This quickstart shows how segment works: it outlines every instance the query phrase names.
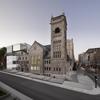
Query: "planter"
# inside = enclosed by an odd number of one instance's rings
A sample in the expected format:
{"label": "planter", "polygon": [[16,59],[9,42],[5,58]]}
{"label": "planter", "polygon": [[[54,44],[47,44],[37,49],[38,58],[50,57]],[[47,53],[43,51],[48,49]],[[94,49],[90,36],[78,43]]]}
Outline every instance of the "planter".
{"label": "planter", "polygon": [[10,94],[8,93],[3,94],[1,97],[0,95],[0,100],[2,100],[10,96]]}

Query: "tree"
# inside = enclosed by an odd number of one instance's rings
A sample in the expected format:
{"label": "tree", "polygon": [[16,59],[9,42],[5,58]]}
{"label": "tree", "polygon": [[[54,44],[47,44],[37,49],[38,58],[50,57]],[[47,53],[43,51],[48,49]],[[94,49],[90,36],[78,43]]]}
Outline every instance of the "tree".
{"label": "tree", "polygon": [[77,69],[77,65],[75,61],[73,68],[73,71],[76,71]]}
{"label": "tree", "polygon": [[0,69],[2,69],[6,68],[6,55],[5,57],[6,53],[6,47],[4,47],[0,49]]}

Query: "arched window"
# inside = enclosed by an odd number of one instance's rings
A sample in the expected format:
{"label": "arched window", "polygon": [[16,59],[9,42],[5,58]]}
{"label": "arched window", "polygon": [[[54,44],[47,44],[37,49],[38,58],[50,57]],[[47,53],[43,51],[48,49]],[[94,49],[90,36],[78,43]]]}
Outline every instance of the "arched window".
{"label": "arched window", "polygon": [[60,32],[60,28],[58,26],[55,30],[55,33],[59,33]]}

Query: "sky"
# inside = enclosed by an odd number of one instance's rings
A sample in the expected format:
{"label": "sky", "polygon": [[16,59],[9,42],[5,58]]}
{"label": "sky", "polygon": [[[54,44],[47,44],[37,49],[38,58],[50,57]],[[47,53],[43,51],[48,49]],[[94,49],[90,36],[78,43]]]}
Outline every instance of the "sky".
{"label": "sky", "polygon": [[13,44],[20,43],[27,43],[31,45],[32,45],[35,40],[39,42],[44,45],[50,44],[51,42],[51,33],[50,22],[51,16],[57,16],[63,13],[64,12],[66,16],[68,27],[67,33],[67,37],[70,39],[73,38],[74,44],[74,50],[76,59],[78,58],[78,54],[79,54],[86,51],[89,48],[93,48],[100,47],[100,0],[0,0],[0,47],[8,46]]}

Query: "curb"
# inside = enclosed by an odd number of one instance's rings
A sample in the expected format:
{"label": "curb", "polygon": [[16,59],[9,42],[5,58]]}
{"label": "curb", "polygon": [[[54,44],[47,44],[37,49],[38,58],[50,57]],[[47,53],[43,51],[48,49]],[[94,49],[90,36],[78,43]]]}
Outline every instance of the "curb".
{"label": "curb", "polygon": [[99,92],[95,92],[92,90],[81,89],[74,87],[74,88],[70,86],[68,87],[60,84],[48,82],[49,81],[38,80],[40,79],[34,79],[32,78],[19,75],[6,72],[4,72],[0,71],[3,73],[15,76],[27,79],[33,81],[34,81],[42,83],[53,86],[58,87],[65,89],[71,90],[77,92],[79,92],[91,95],[96,95],[100,94],[100,90]]}
{"label": "curb", "polygon": [[19,98],[21,100],[34,100],[30,98],[31,97],[26,96],[23,94],[12,88],[0,81],[0,86],[11,94],[11,96],[16,97],[14,98]]}

